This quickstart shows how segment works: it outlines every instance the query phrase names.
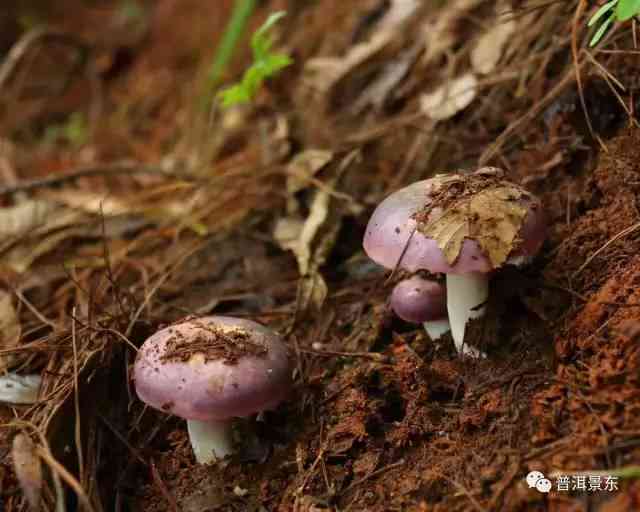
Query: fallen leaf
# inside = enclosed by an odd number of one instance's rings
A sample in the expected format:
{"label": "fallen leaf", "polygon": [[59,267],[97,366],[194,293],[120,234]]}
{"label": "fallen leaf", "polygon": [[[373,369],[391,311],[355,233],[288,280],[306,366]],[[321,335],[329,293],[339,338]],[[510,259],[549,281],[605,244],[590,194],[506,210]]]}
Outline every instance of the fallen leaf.
{"label": "fallen leaf", "polygon": [[[13,303],[12,296],[8,293],[0,290],[0,349],[5,350],[17,347],[21,333],[21,327],[18,316],[15,310]],[[4,371],[12,362],[14,356],[9,355],[5,356],[0,356],[0,371]]]}
{"label": "fallen leaf", "polygon": [[134,206],[126,204],[123,200],[112,196],[103,192],[94,192],[87,190],[69,188],[57,191],[50,191],[46,194],[48,198],[63,204],[71,209],[80,210],[87,213],[109,216],[119,215],[129,213],[134,210]]}
{"label": "fallen leaf", "polygon": [[470,12],[483,2],[483,0],[449,0],[427,24],[423,27],[425,53],[422,58],[425,65],[428,65],[439,60],[445,55],[453,51],[454,46],[460,42],[456,29],[462,19],[469,16]]}
{"label": "fallen leaf", "polygon": [[[333,152],[319,149],[308,149],[296,155],[287,166],[287,191],[290,197],[310,185],[309,178],[313,177],[333,159]],[[297,211],[297,205],[290,205],[289,211]],[[295,199],[291,198],[292,202]]]}
{"label": "fallen leaf", "polygon": [[91,233],[98,234],[99,230],[90,230],[86,227],[79,226],[77,227],[71,227],[57,231],[44,235],[38,239],[26,240],[17,245],[5,255],[3,257],[2,263],[5,264],[15,272],[19,274],[26,272],[37,259],[53,250],[64,241],[75,236],[84,236]]}
{"label": "fallen leaf", "polygon": [[281,247],[293,251],[297,259],[300,274],[304,276],[309,272],[312,253],[312,241],[327,218],[328,214],[328,208],[330,197],[327,192],[320,190],[316,190],[310,209],[309,217],[303,222],[297,218],[287,217],[279,220],[276,224],[274,232],[274,237]]}
{"label": "fallen leaf", "polygon": [[392,0],[382,19],[377,23],[375,32],[365,42],[359,43],[351,47],[343,57],[324,57],[309,59],[305,65],[305,83],[323,93],[330,91],[334,86],[355,69],[377,55],[391,40],[396,33],[418,8],[421,4],[416,0]]}
{"label": "fallen leaf", "polygon": [[42,467],[40,459],[35,450],[34,444],[27,435],[20,433],[13,440],[11,453],[13,461],[14,471],[23,493],[31,509],[34,511],[40,510],[41,496],[43,481]]}
{"label": "fallen leaf", "polygon": [[17,237],[46,224],[52,213],[57,208],[52,203],[39,200],[26,200],[13,206],[0,209],[0,237]]}
{"label": "fallen leaf", "polygon": [[283,249],[295,252],[304,223],[302,219],[291,217],[282,217],[277,220],[275,226],[273,236],[278,243]]}
{"label": "fallen leaf", "polygon": [[41,383],[41,376],[36,374],[20,376],[14,373],[7,373],[0,376],[0,402],[19,404],[31,404],[36,403]]}
{"label": "fallen leaf", "polygon": [[481,74],[487,74],[492,72],[496,67],[503,53],[505,46],[515,31],[517,26],[515,20],[509,19],[501,23],[497,22],[486,32],[481,36],[472,51],[470,57],[472,66],[475,71]]}
{"label": "fallen leaf", "polygon": [[395,58],[386,63],[372,82],[361,93],[351,110],[354,115],[357,115],[364,111],[371,104],[375,110],[379,111],[387,101],[388,96],[393,93],[396,87],[407,74],[415,62],[419,54],[422,50],[422,44],[417,44],[395,56]]}
{"label": "fallen leaf", "polygon": [[[512,252],[528,210],[518,201],[526,193],[520,188],[507,182],[498,182],[455,201],[444,209],[443,213],[435,219],[429,219],[424,223],[419,223],[418,230],[426,236],[435,239],[450,265],[455,262],[461,250],[463,241],[467,238],[477,241],[495,268],[503,264]],[[441,182],[441,186],[470,178],[455,176],[447,176]]]}
{"label": "fallen leaf", "polygon": [[420,99],[421,111],[430,118],[437,121],[449,119],[470,105],[477,95],[477,87],[478,83],[477,79],[473,73],[467,73],[441,86],[433,92],[429,94],[423,94]]}

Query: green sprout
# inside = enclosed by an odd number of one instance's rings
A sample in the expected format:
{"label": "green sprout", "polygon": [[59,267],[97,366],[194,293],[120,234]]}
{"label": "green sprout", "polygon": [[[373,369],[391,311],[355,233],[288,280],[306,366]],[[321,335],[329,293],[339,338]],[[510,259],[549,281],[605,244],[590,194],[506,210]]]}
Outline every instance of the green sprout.
{"label": "green sprout", "polygon": [[291,58],[287,55],[281,53],[273,52],[274,39],[271,29],[287,13],[280,11],[270,15],[265,22],[252,36],[250,43],[253,55],[253,63],[244,73],[241,81],[220,91],[219,96],[223,107],[228,108],[239,104],[248,103],[252,100],[258,90],[266,79],[277,74],[286,67],[292,64]]}
{"label": "green sprout", "polygon": [[589,28],[601,20],[601,23],[590,42],[591,47],[595,46],[602,38],[614,21],[626,21],[639,14],[640,14],[640,0],[611,0],[600,7],[588,22]]}
{"label": "green sprout", "polygon": [[89,138],[89,128],[87,120],[82,112],[72,112],[65,121],[59,124],[54,124],[46,127],[44,134],[44,139],[45,143],[50,144],[60,140],[74,147],[79,147],[86,143]]}

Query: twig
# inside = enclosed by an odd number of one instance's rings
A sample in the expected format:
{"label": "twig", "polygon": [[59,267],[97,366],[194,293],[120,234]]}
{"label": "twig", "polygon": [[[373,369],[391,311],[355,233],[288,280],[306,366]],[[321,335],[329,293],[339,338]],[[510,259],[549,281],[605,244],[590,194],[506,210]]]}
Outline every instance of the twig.
{"label": "twig", "polygon": [[54,331],[57,329],[57,325],[52,321],[47,318],[23,295],[21,291],[16,288],[12,287],[12,290],[18,299],[44,324],[50,326]]}
{"label": "twig", "polygon": [[354,488],[360,485],[370,479],[383,473],[404,465],[406,461],[402,459],[394,463],[388,464],[388,465],[371,472],[359,479],[354,481],[346,488],[339,493],[344,494],[350,491]]}
{"label": "twig", "polygon": [[571,46],[572,57],[575,71],[575,75],[578,92],[581,105],[586,121],[591,137],[597,140],[588,111],[584,95],[584,90],[580,73],[579,56],[577,37],[579,21],[586,7],[586,0],[580,0],[572,21]]}
{"label": "twig", "polygon": [[589,256],[585,261],[574,273],[571,277],[574,278],[579,274],[590,264],[592,260],[596,257],[610,245],[619,239],[627,235],[640,228],[640,221],[624,229],[617,234],[609,240],[602,246]]}
{"label": "twig", "polygon": [[189,177],[181,176],[176,173],[165,171],[161,167],[152,165],[144,165],[133,162],[117,162],[109,164],[98,164],[91,166],[81,167],[67,173],[55,176],[39,179],[24,181],[11,186],[0,187],[0,196],[10,195],[19,192],[28,192],[40,188],[55,187],[80,178],[124,174],[150,174],[165,177],[173,177],[185,180]]}
{"label": "twig", "polygon": [[[69,34],[56,30],[48,28],[37,28],[26,33],[16,42],[10,50],[7,56],[0,66],[0,89],[4,87],[19,63],[24,57],[28,50],[37,43],[48,40],[73,47],[78,50],[80,55],[79,64],[81,64],[85,61],[88,50],[84,44]],[[75,75],[75,73],[70,73],[70,75]]]}
{"label": "twig", "polygon": [[481,505],[465,487],[454,479],[443,474],[437,471],[433,471],[436,475],[443,479],[447,481],[451,484],[469,500],[475,510],[479,512],[488,512],[488,510]]}
{"label": "twig", "polygon": [[381,354],[373,352],[353,352],[331,351],[321,351],[304,349],[300,349],[300,352],[303,353],[320,356],[332,357],[336,356],[341,357],[356,357],[369,358],[379,362],[390,363],[390,358]]}
{"label": "twig", "polygon": [[320,426],[319,439],[320,437],[320,445],[318,453],[312,465],[307,472],[300,487],[297,489],[297,493],[299,494],[303,493],[305,488],[313,474],[315,469],[319,462],[323,457],[326,450],[326,444],[324,440],[323,442],[324,423],[325,422],[321,421]]}
{"label": "twig", "polygon": [[529,123],[533,120],[565,90],[575,79],[575,73],[577,73],[584,62],[584,61],[578,63],[576,69],[569,70],[565,75],[547,94],[547,95],[534,105],[523,115],[511,123],[507,127],[496,139],[493,144],[486,149],[479,158],[479,165],[483,167],[492,158],[513,135],[520,127]]}
{"label": "twig", "polygon": [[173,495],[169,491],[163,481],[154,463],[151,463],[151,471],[154,482],[159,489],[161,493],[168,503],[169,507],[172,512],[180,512],[176,501]]}
{"label": "twig", "polygon": [[159,277],[157,281],[148,293],[146,294],[144,299],[132,316],[130,320],[127,328],[124,334],[125,338],[128,338],[131,334],[133,328],[139,317],[144,309],[158,290],[178,267],[183,264],[186,259],[202,248],[205,244],[198,241],[193,247],[184,252],[184,254],[180,255],[172,265],[170,269],[166,271],[163,275]]}
{"label": "twig", "polygon": [[98,413],[97,416],[112,433],[115,437],[119,439],[129,450],[134,457],[142,464],[146,466],[148,462],[144,460],[139,451],[131,445],[124,435],[117,430],[102,414]]}
{"label": "twig", "polygon": [[90,512],[96,512],[89,498],[75,477],[61,464],[54,458],[50,451],[40,446],[36,446],[36,450],[39,456],[48,464],[52,471],[58,475],[76,494],[82,505]]}
{"label": "twig", "polygon": [[[74,394],[75,420],[75,437],[76,449],[78,460],[78,467],[80,480],[84,482],[84,460],[82,447],[81,434],[80,408],[79,399],[78,370],[78,357],[76,331],[76,322],[72,321],[71,325],[72,337],[73,358],[74,380]],[[74,305],[73,313],[74,317],[76,313],[76,308]]]}

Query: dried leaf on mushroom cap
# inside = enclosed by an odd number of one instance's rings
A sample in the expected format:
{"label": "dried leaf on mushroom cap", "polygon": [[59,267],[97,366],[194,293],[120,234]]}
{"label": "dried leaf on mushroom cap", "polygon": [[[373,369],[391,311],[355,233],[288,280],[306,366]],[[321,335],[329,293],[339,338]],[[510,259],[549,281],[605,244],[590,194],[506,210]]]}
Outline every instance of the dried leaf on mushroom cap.
{"label": "dried leaf on mushroom cap", "polygon": [[502,173],[496,171],[491,167],[469,175],[441,175],[434,178],[433,200],[427,210],[418,213],[415,217],[418,224],[417,230],[424,235],[435,240],[445,256],[448,263],[452,264],[458,259],[465,238],[475,240],[489,259],[493,267],[497,268],[506,262],[512,252],[517,249],[520,241],[518,236],[529,209],[521,200],[530,200],[531,196],[522,188],[514,184],[500,180]]}

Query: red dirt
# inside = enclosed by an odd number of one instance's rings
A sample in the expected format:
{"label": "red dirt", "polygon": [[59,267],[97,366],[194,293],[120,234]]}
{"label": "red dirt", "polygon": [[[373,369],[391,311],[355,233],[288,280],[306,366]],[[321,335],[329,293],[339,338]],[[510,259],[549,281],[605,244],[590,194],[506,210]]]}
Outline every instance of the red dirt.
{"label": "red dirt", "polygon": [[[468,67],[468,47],[494,5],[483,1],[453,22],[442,38],[454,37],[455,63],[445,54],[416,63],[381,106],[352,109],[379,71],[424,35],[425,22],[434,20],[432,9],[419,9],[382,52],[348,74],[324,97],[306,83],[303,64],[313,57],[344,56],[355,43],[368,41],[386,2],[285,2],[262,2],[251,24],[255,28],[267,13],[284,7],[289,11],[279,38],[297,63],[262,89],[253,107],[216,120],[212,133],[192,105],[212,49],[232,3],[164,0],[150,7],[142,37],[117,23],[118,2],[98,7],[67,0],[45,14],[52,23],[98,47],[89,59],[95,76],[82,76],[58,99],[9,95],[12,108],[0,110],[2,131],[16,148],[0,171],[17,183],[66,171],[85,162],[110,162],[125,158],[143,163],[199,161],[195,175],[180,181],[133,173],[84,178],[26,192],[44,200],[64,191],[101,193],[148,209],[144,222],[123,227],[95,219],[40,256],[22,273],[0,261],[0,279],[7,290],[21,289],[35,310],[18,300],[24,347],[14,364],[44,374],[43,400],[32,407],[0,408],[2,423],[14,420],[0,435],[0,454],[7,456],[14,433],[32,428],[14,418],[27,420],[45,434],[53,455],[76,476],[99,510],[160,512],[365,510],[370,511],[640,511],[640,485],[633,478],[621,479],[619,493],[552,492],[546,495],[526,486],[527,472],[607,471],[640,464],[640,130],[618,103],[634,106],[640,72],[637,55],[597,54],[627,89],[613,93],[593,67],[584,66],[584,95],[595,138],[586,126],[577,85],[572,82],[529,119],[488,163],[506,168],[507,178],[540,197],[548,212],[549,236],[535,262],[525,269],[503,268],[493,279],[488,314],[469,330],[490,353],[486,360],[462,359],[455,354],[450,339],[432,344],[423,331],[393,318],[386,304],[391,282],[363,256],[360,243],[368,217],[380,198],[403,185],[448,170],[475,168],[481,155],[511,123],[531,111],[573,66],[568,38],[578,2],[543,6],[512,42],[513,62],[531,56],[534,67],[504,67],[470,109],[436,125],[417,115],[420,94],[436,86],[452,66]],[[262,418],[238,421],[234,428],[241,447],[224,465],[196,465],[183,421],[143,407],[135,397],[127,373],[137,347],[156,329],[188,314],[213,314],[250,317],[284,333],[295,359],[295,390],[290,400]],[[286,165],[292,155],[310,148],[330,148],[335,159],[313,177],[334,192],[326,222],[313,243],[331,250],[318,264],[328,290],[327,300],[305,307],[296,261],[272,236],[275,221],[291,213],[293,202],[303,220],[312,208],[314,187],[287,195]],[[44,127],[77,110],[92,118],[88,141],[78,148],[63,142],[42,146]],[[27,509],[8,456],[0,457],[0,508],[12,512]],[[79,403],[85,472],[79,477],[73,388],[75,348],[79,355]],[[620,30],[613,46],[624,51],[632,46],[630,30]],[[237,76],[247,59],[246,42],[227,75]],[[5,33],[15,40],[18,23],[0,18]],[[0,206],[19,204],[25,196],[5,194]],[[55,495],[49,487],[43,497],[51,510]],[[34,75],[47,77],[50,68],[35,66]],[[514,9],[524,18],[526,4],[514,1]],[[27,237],[14,243],[33,250]]]}

